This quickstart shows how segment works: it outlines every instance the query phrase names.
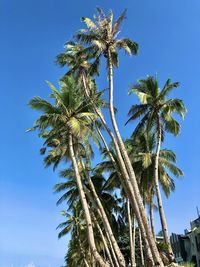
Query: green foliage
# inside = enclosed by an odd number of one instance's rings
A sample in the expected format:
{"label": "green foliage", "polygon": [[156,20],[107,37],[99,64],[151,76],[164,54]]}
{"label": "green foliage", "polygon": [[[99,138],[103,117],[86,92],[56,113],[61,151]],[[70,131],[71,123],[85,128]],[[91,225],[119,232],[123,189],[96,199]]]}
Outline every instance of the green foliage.
{"label": "green foliage", "polygon": [[162,242],[157,242],[157,247],[160,252],[164,252],[167,253],[168,251],[168,245],[166,243]]}
{"label": "green foliage", "polygon": [[145,131],[149,131],[153,129],[154,132],[158,133],[160,126],[162,130],[162,141],[164,137],[164,131],[169,132],[175,135],[178,135],[180,131],[180,126],[177,120],[172,116],[175,114],[180,115],[184,120],[184,115],[186,111],[185,107],[182,100],[178,99],[167,99],[168,95],[173,89],[178,87],[180,83],[171,83],[170,79],[167,80],[162,90],[160,90],[158,81],[157,77],[147,76],[147,78],[139,80],[130,90],[129,93],[135,93],[138,97],[141,103],[133,105],[129,111],[129,118],[126,124],[132,121],[140,118],[140,121],[134,131],[133,136],[139,135]]}
{"label": "green foliage", "polygon": [[[97,8],[97,12],[93,19],[83,17],[82,21],[86,27],[75,34],[73,40],[66,42],[64,52],[59,54],[56,59],[56,63],[63,67],[67,67],[66,74],[59,80],[59,89],[49,82],[47,83],[51,90],[50,98],[47,100],[37,96],[30,100],[29,106],[33,109],[42,113],[29,131],[38,130],[38,136],[45,141],[39,153],[44,157],[44,163],[46,167],[52,166],[56,169],[60,163],[64,168],[60,173],[60,177],[64,180],[54,186],[54,191],[61,194],[56,204],[65,204],[64,209],[61,213],[63,220],[57,227],[59,231],[58,236],[60,238],[66,235],[71,235],[66,256],[66,267],[70,267],[92,265],[92,254],[90,249],[85,218],[82,209],[79,192],[76,182],[74,170],[71,164],[69,153],[69,136],[73,138],[73,146],[75,153],[75,157],[89,209],[93,219],[92,223],[97,250],[104,259],[109,260],[94,217],[98,222],[106,239],[106,229],[98,212],[96,200],[91,194],[87,176],[90,178],[106,213],[115,237],[128,265],[130,261],[130,245],[126,205],[127,197],[118,157],[113,144],[109,144],[109,151],[105,148],[105,144],[100,139],[99,130],[105,130],[94,110],[101,112],[101,108],[108,108],[105,91],[98,89],[94,76],[100,73],[100,60],[102,56],[106,59],[107,67],[109,54],[113,67],[119,67],[119,61],[118,51],[122,50],[129,55],[138,55],[138,44],[128,38],[119,38],[121,26],[126,16],[126,10],[114,21],[112,10],[106,15],[101,8]],[[168,99],[169,93],[180,84],[176,82],[172,83],[168,78],[161,91],[157,77],[147,76],[147,79],[141,79],[130,89],[129,93],[134,93],[138,96],[140,103],[132,106],[129,112],[129,118],[127,123],[138,119],[140,120],[133,132],[132,136],[125,141],[125,145],[135,172],[141,194],[145,203],[154,205],[153,200],[155,189],[153,169],[155,164],[155,152],[159,125],[161,125],[162,135],[162,141],[164,141],[164,131],[177,135],[180,131],[180,125],[174,114],[179,115],[183,118],[186,111],[183,101],[179,99]],[[184,173],[176,166],[176,156],[174,152],[168,149],[161,149],[159,155],[159,180],[163,191],[167,197],[176,187],[172,176],[179,177]],[[141,266],[141,260],[139,242],[139,231],[137,227],[135,240],[136,260],[137,266]],[[168,249],[166,243],[158,243],[157,247],[163,258],[163,261],[168,261],[166,257]],[[96,166],[96,157],[93,162],[94,151],[100,161]],[[135,210],[131,209],[132,216]],[[85,167],[81,164],[83,160]]]}

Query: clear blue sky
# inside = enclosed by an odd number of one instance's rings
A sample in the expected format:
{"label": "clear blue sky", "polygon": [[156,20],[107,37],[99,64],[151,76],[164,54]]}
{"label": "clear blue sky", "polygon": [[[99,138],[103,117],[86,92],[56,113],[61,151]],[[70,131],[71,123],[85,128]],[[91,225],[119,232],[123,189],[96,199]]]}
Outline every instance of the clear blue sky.
{"label": "clear blue sky", "polygon": [[[119,15],[124,8],[128,8],[128,18],[124,23],[122,35],[131,37],[140,44],[139,56],[134,58],[123,57],[120,61],[120,69],[116,72],[115,85],[115,103],[119,110],[117,117],[123,136],[127,136],[131,131],[131,125],[125,128],[126,115],[130,105],[136,101],[134,97],[127,97],[127,89],[134,81],[148,74],[157,74],[162,84],[168,77],[181,82],[181,88],[176,91],[175,95],[183,99],[188,109],[188,113],[182,127],[182,132],[179,138],[167,137],[165,147],[176,150],[179,166],[185,171],[185,178],[177,183],[177,191],[164,203],[170,231],[181,233],[189,224],[190,219],[194,219],[196,215],[195,207],[200,204],[200,170],[199,155],[200,141],[199,137],[200,125],[199,121],[200,79],[200,4],[199,0],[162,0],[119,1],[113,0],[96,1],[92,0],[57,1],[49,0],[9,0],[0,0],[0,47],[1,55],[0,59],[1,99],[1,125],[0,138],[1,142],[0,183],[0,267],[9,267],[32,266],[27,264],[31,262],[35,263],[36,267],[60,266],[63,262],[67,240],[57,240],[57,233],[55,229],[61,219],[59,211],[55,204],[57,196],[52,193],[52,187],[57,181],[57,177],[50,169],[45,171],[38,151],[42,142],[33,134],[28,134],[24,131],[30,127],[38,115],[27,107],[27,103],[33,96],[38,95],[45,97],[49,94],[49,90],[45,83],[45,79],[55,83],[64,71],[53,64],[56,55],[63,50],[63,45],[81,25],[80,16],[92,16],[96,6],[100,6],[106,9],[112,8],[115,14]],[[103,88],[106,83],[105,76],[100,81]],[[161,229],[157,222],[157,230]]]}

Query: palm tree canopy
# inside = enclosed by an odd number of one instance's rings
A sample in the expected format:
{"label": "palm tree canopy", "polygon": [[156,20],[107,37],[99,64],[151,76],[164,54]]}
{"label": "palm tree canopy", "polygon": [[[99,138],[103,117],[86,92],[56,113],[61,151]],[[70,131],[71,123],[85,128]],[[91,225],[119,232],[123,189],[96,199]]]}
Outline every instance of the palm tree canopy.
{"label": "palm tree canopy", "polygon": [[65,50],[64,52],[59,54],[56,58],[56,63],[60,65],[61,67],[68,66],[69,70],[68,71],[65,75],[70,75],[73,73],[78,79],[82,77],[82,75],[88,75],[92,76],[96,74],[97,75],[99,75],[99,61],[93,60],[92,60],[94,56],[93,55],[92,53],[90,54],[83,53],[85,47],[78,42],[70,41],[65,44]]}
{"label": "palm tree canopy", "polygon": [[180,125],[173,115],[175,114],[180,115],[183,120],[186,110],[182,100],[177,98],[171,99],[167,98],[169,93],[175,88],[179,86],[178,82],[171,83],[170,79],[167,80],[163,88],[160,90],[157,77],[147,76],[147,78],[139,80],[130,90],[130,93],[135,93],[138,97],[140,101],[140,104],[136,104],[131,107],[128,114],[129,118],[126,124],[136,119],[141,118],[133,134],[136,135],[146,129],[149,130],[153,128],[158,132],[158,118],[161,125],[163,135],[165,130],[175,135],[178,135],[180,131]]}
{"label": "palm tree canopy", "polygon": [[51,83],[48,83],[52,91],[50,96],[54,103],[52,103],[39,97],[35,97],[28,103],[32,108],[43,113],[36,122],[31,130],[39,130],[39,136],[45,139],[44,147],[41,150],[41,154],[45,154],[47,148],[50,148],[48,154],[45,158],[46,167],[52,164],[56,167],[62,158],[68,159],[68,136],[70,132],[76,140],[76,146],[80,151],[83,144],[87,143],[89,148],[89,138],[92,137],[97,142],[98,142],[93,126],[97,116],[92,111],[91,104],[87,102],[82,92],[81,84],[72,76],[66,76],[60,83],[60,88],[59,92]]}
{"label": "palm tree canopy", "polygon": [[[128,152],[137,175],[141,191],[147,195],[150,195],[151,190],[154,190],[154,167],[156,154],[155,152],[156,142],[156,138],[155,134],[149,133],[145,133],[135,138],[131,138],[126,140],[126,145],[129,147]],[[168,198],[170,192],[175,190],[175,185],[174,181],[173,176],[178,178],[184,175],[182,170],[176,166],[176,154],[172,150],[166,149],[161,149],[159,155],[159,162],[158,169],[159,181],[163,191]]]}
{"label": "palm tree canopy", "polygon": [[130,39],[128,38],[124,38],[118,39],[118,37],[122,23],[126,16],[126,9],[113,23],[113,12],[110,10],[107,16],[101,8],[97,8],[97,14],[95,15],[93,21],[92,19],[83,17],[82,20],[86,25],[87,29],[82,29],[75,34],[75,39],[88,46],[81,52],[89,57],[93,56],[96,60],[95,64],[99,65],[99,59],[101,55],[107,56],[110,49],[113,65],[117,67],[119,66],[118,49],[123,49],[127,54],[132,55],[136,55],[138,51],[138,44]]}

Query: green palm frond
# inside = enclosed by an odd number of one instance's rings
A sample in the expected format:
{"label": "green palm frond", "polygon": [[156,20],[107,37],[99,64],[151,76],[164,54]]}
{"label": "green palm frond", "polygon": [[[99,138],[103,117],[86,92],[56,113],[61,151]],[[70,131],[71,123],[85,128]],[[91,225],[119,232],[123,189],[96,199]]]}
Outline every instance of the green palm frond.
{"label": "green palm frond", "polygon": [[38,96],[36,97],[35,97],[29,101],[29,106],[33,109],[49,114],[54,114],[52,113],[60,114],[60,112],[58,108],[53,106],[52,104]]}
{"label": "green palm frond", "polygon": [[96,30],[97,28],[96,24],[89,18],[86,18],[82,17],[82,21],[85,23],[88,28],[92,30]]}
{"label": "green palm frond", "polygon": [[117,19],[114,24],[112,32],[112,33],[115,38],[118,33],[122,24],[122,23],[126,17],[127,10],[125,9],[122,13]]}
{"label": "green palm frond", "polygon": [[166,149],[162,149],[159,154],[161,159],[162,158],[163,158],[170,161],[174,163],[176,162],[176,154],[171,150]]}
{"label": "green palm frond", "polygon": [[168,95],[174,88],[178,88],[180,84],[179,83],[179,82],[170,83],[172,82],[170,81],[172,80],[168,79],[165,84],[160,94],[159,98],[162,100],[164,100]]}
{"label": "green palm frond", "polygon": [[168,160],[163,158],[160,158],[159,160],[162,165],[166,168],[176,177],[180,177],[184,175],[183,171],[180,169],[174,164]]}
{"label": "green palm frond", "polygon": [[137,55],[138,51],[138,47],[139,47],[137,43],[133,41],[128,38],[123,38],[125,39],[120,39],[116,41],[116,47],[118,47],[120,49],[124,49],[125,52],[129,55]]}

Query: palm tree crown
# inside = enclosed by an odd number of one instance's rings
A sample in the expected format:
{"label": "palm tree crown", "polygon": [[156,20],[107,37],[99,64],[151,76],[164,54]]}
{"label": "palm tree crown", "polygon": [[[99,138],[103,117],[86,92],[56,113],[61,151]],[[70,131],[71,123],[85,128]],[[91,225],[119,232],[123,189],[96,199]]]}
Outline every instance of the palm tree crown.
{"label": "palm tree crown", "polygon": [[178,82],[171,83],[170,79],[167,80],[162,90],[159,87],[157,77],[147,76],[147,78],[139,80],[135,85],[131,88],[130,93],[134,92],[138,97],[141,103],[133,105],[129,111],[129,118],[126,124],[131,121],[141,118],[140,122],[135,129],[134,134],[145,131],[144,130],[146,126],[149,131],[153,127],[158,130],[158,122],[162,129],[162,135],[166,131],[171,133],[175,135],[178,135],[180,131],[180,125],[173,115],[175,113],[179,115],[183,118],[186,111],[186,109],[181,99],[174,98],[176,99],[167,99],[169,93],[175,88],[179,86]]}
{"label": "palm tree crown", "polygon": [[77,33],[75,34],[75,38],[83,44],[90,45],[82,51],[89,57],[92,54],[96,60],[93,64],[98,65],[100,61],[100,56],[103,55],[107,58],[108,56],[108,50],[110,51],[112,60],[112,64],[117,67],[119,66],[118,49],[122,49],[131,56],[137,54],[138,48],[138,44],[130,39],[126,38],[117,39],[120,32],[120,28],[122,23],[126,16],[126,10],[120,15],[113,24],[113,14],[111,10],[107,16],[106,16],[102,9],[97,8],[97,13],[94,17],[94,21],[88,18],[83,17],[82,20],[86,25],[88,29],[82,29]]}

